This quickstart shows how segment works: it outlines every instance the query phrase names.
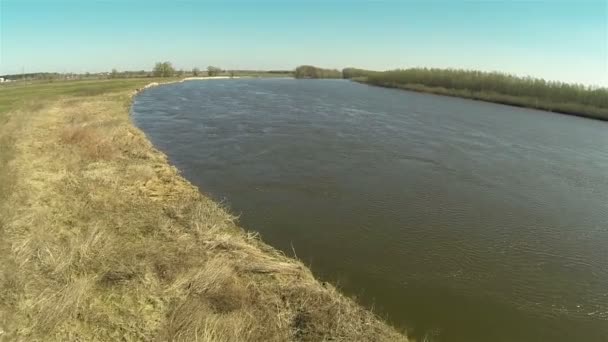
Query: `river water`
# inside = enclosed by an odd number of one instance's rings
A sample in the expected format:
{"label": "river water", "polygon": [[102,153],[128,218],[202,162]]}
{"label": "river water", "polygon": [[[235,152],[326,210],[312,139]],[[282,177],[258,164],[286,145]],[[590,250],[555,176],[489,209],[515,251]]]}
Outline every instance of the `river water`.
{"label": "river water", "polygon": [[304,261],[321,278],[332,282],[398,327],[407,329],[411,335],[434,341],[608,341],[608,123],[565,115],[448,97],[372,87],[339,80],[242,79],[234,80],[193,81],[152,88],[136,97],[132,111],[135,122],[187,177],[204,192],[228,205],[246,229],[259,232],[266,242]]}

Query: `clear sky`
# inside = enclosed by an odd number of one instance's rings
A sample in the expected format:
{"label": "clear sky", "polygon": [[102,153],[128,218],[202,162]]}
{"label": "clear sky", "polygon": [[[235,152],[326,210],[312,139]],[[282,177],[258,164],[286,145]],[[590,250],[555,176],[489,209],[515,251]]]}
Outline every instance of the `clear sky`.
{"label": "clear sky", "polygon": [[0,74],[43,71],[72,72],[151,69],[155,61],[171,61],[178,68],[188,69],[216,65],[226,69],[291,69],[300,64],[311,64],[334,68],[353,66],[378,70],[421,66],[495,70],[556,80],[608,86],[608,0],[542,0],[536,1],[500,0],[471,1],[459,0],[426,1],[404,0],[265,0],[183,1],[133,0],[0,0]]}

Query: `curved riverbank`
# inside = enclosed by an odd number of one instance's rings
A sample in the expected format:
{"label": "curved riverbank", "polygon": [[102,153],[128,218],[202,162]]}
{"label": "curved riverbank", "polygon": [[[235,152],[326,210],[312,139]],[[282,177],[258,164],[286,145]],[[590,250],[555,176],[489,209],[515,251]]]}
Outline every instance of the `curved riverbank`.
{"label": "curved riverbank", "polygon": [[0,113],[2,137],[14,142],[11,152],[2,151],[2,188],[11,189],[0,198],[0,285],[0,336],[7,339],[84,340],[110,340],[120,338],[127,340],[275,341],[294,340],[395,341],[408,339],[328,284],[317,281],[305,265],[282,254],[239,227],[234,217],[201,193],[180,174],[131,122],[128,111],[136,89],[146,89],[147,80],[113,80],[39,85],[11,88],[9,93],[0,94],[0,101],[20,98]]}

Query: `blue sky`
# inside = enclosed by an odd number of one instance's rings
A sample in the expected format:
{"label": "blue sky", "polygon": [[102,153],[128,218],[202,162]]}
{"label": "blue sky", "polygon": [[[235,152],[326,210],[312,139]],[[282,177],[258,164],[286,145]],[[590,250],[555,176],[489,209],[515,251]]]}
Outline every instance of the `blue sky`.
{"label": "blue sky", "polygon": [[169,60],[178,68],[188,69],[216,65],[228,69],[292,69],[301,63],[336,68],[352,66],[379,70],[420,66],[494,70],[555,80],[608,86],[608,0],[473,1],[457,0],[415,1],[401,0],[281,0],[168,1],[148,0],[0,0],[0,74],[42,71],[72,72],[151,69],[155,61]]}

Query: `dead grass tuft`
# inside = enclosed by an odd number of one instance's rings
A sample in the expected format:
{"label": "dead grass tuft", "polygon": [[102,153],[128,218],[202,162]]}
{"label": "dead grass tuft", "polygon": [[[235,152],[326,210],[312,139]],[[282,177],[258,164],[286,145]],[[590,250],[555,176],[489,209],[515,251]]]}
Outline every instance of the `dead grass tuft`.
{"label": "dead grass tuft", "polygon": [[72,124],[64,128],[61,133],[60,140],[64,143],[78,146],[86,157],[92,160],[98,160],[103,159],[107,160],[112,158],[115,154],[115,147],[110,139],[103,137],[98,130],[85,124],[78,125]]}

